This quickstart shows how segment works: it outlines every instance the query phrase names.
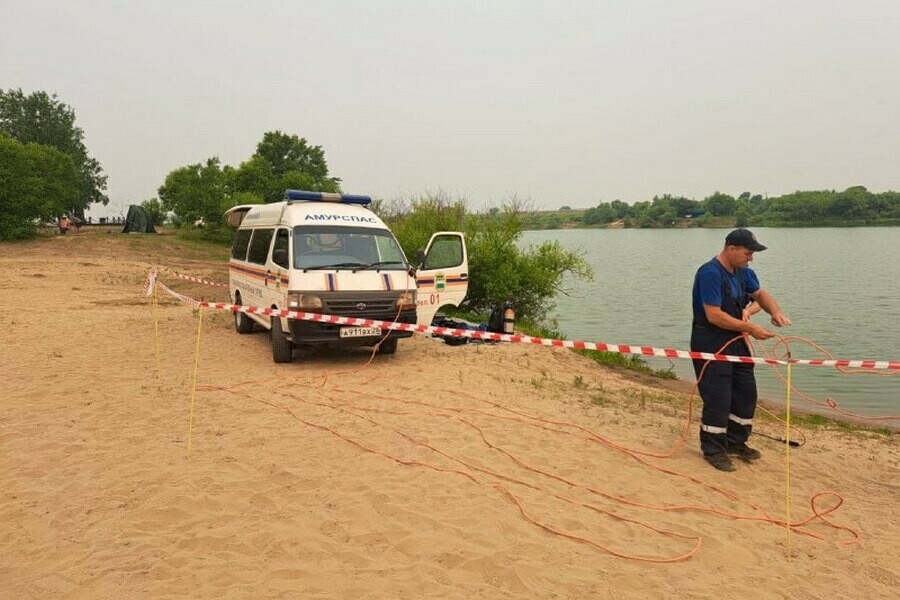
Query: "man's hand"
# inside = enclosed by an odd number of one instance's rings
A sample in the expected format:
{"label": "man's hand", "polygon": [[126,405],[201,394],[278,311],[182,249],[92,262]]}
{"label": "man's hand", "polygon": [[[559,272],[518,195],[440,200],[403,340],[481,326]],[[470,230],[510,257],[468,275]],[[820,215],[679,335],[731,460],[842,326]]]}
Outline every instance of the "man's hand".
{"label": "man's hand", "polygon": [[780,327],[784,326],[791,325],[791,320],[787,316],[780,312],[777,312],[771,315],[771,321],[773,325]]}
{"label": "man's hand", "polygon": [[759,340],[763,340],[771,338],[776,335],[761,326],[756,324],[750,323],[749,328],[747,332],[754,338]]}

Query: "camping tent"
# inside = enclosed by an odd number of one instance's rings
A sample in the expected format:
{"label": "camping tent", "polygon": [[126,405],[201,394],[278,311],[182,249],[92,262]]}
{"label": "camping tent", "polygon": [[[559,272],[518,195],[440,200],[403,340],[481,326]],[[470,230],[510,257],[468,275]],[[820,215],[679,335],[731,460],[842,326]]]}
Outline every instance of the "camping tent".
{"label": "camping tent", "polygon": [[154,227],[143,208],[137,205],[131,205],[126,216],[125,223],[122,233],[157,233]]}

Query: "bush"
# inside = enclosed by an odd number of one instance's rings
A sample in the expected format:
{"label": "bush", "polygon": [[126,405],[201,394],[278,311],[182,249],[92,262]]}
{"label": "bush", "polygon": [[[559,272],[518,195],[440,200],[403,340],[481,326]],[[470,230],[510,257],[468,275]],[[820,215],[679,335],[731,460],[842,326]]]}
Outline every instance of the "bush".
{"label": "bush", "polygon": [[415,264],[416,250],[425,248],[432,234],[438,231],[464,231],[467,218],[467,210],[464,202],[460,200],[451,200],[444,192],[435,192],[408,200],[394,200],[389,207],[377,200],[371,208],[388,224],[400,243],[408,259]]}
{"label": "bush", "polygon": [[36,223],[5,217],[0,213],[0,240],[7,241],[14,241],[30,239],[37,235],[38,228]]}
{"label": "bush", "polygon": [[418,197],[409,201],[397,201],[389,208],[380,203],[376,208],[392,229],[408,258],[414,262],[417,250],[425,247],[432,234],[438,231],[464,231],[469,257],[469,284],[467,296],[462,308],[485,316],[492,308],[506,301],[514,306],[518,319],[526,319],[538,323],[545,323],[555,305],[553,300],[560,291],[564,276],[569,274],[588,279],[592,278],[592,272],[582,256],[561,248],[558,242],[548,242],[524,249],[518,243],[522,233],[521,207],[516,199],[509,200],[503,207],[480,214],[468,213],[464,200],[451,200],[445,193],[439,192]]}

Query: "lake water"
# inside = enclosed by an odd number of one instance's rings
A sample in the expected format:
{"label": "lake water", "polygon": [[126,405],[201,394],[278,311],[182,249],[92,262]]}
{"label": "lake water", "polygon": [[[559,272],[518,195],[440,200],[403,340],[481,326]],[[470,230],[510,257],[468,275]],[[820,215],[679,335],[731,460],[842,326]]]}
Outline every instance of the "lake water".
{"label": "lake water", "polygon": [[[780,329],[770,326],[767,313],[761,312],[753,320],[780,335],[806,337],[840,359],[900,360],[900,228],[753,228],[755,235],[769,250],[757,253],[752,264],[764,289],[772,293],[794,325]],[[566,339],[689,350],[692,283],[697,268],[720,251],[728,229],[580,229],[524,232],[522,241],[525,246],[555,239],[566,249],[581,252],[594,270],[594,281],[565,281],[569,295],[559,295],[554,313]],[[792,369],[795,388],[821,402],[830,397],[844,410],[869,415],[900,415],[900,375],[844,375],[831,368],[797,365]],[[784,403],[786,387],[769,366],[756,366],[761,399]],[[694,381],[690,360],[650,358],[646,361],[654,368],[673,368],[681,380]],[[822,353],[796,341],[790,345],[795,358],[826,358]],[[792,407],[821,411],[792,393]]]}

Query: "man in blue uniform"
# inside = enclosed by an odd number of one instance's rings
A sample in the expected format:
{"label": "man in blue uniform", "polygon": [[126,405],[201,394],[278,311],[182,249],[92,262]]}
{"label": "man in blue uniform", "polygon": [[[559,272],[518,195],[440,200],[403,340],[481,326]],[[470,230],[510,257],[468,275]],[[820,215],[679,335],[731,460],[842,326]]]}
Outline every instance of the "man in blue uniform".
{"label": "man in blue uniform", "polygon": [[[736,229],[727,235],[725,245],[719,254],[698,269],[693,286],[693,321],[690,348],[695,351],[740,356],[751,356],[750,349],[742,333],[761,340],[773,337],[774,333],[750,321],[749,316],[761,309],[770,314],[772,324],[781,327],[791,323],[771,294],[762,289],[755,273],[748,267],[755,253],[766,249],[748,229]],[[705,459],[715,468],[724,471],[734,471],[731,455],[747,462],[760,459],[760,452],[748,446],[757,399],[757,389],[752,364],[698,360],[692,361],[699,381],[698,388],[703,404],[700,432],[700,445]]]}

